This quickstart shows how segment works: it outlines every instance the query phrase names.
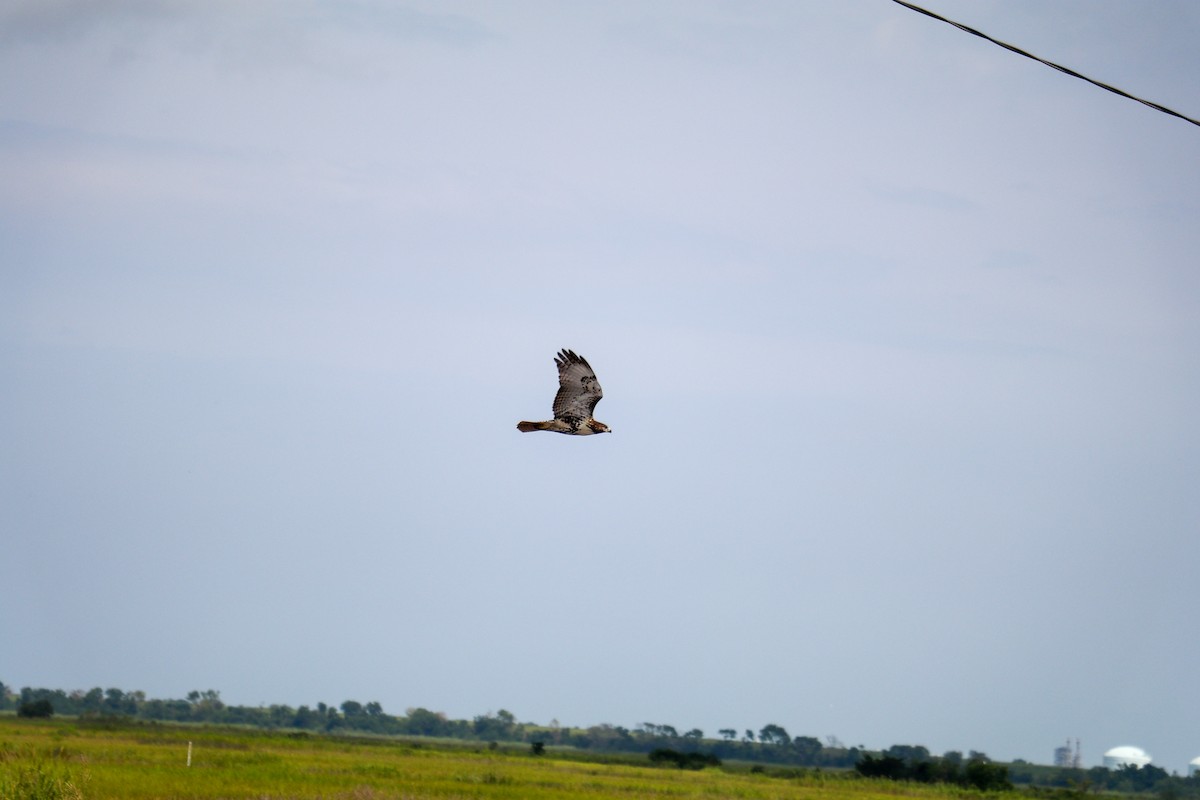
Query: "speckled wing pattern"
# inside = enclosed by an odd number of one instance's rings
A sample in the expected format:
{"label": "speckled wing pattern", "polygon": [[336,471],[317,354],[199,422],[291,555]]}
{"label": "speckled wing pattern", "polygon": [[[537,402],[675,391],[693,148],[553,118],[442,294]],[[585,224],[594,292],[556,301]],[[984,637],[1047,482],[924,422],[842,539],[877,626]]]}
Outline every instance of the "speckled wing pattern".
{"label": "speckled wing pattern", "polygon": [[553,410],[555,418],[574,423],[591,418],[595,407],[603,396],[603,392],[594,372],[586,360],[570,350],[564,349],[554,358],[559,372],[560,387],[554,399]]}

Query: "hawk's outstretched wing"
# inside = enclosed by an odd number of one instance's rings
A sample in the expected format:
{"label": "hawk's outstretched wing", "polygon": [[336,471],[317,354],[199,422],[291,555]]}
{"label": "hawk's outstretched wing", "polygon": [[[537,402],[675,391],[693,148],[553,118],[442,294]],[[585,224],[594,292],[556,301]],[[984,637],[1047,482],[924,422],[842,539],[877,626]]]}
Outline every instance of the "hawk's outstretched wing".
{"label": "hawk's outstretched wing", "polygon": [[553,404],[553,412],[556,419],[570,419],[585,420],[591,418],[595,407],[602,397],[603,392],[594,372],[586,360],[570,350],[563,349],[555,358],[559,373],[560,388],[555,396]]}

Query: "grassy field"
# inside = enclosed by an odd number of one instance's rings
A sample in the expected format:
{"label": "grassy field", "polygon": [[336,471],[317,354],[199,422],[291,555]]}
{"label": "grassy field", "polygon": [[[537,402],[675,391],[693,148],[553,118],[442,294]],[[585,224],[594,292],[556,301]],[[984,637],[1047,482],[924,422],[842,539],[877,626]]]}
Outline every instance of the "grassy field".
{"label": "grassy field", "polygon": [[[461,798],[625,798],[745,798],[749,800],[786,800],[793,797],[868,800],[873,798],[979,796],[963,790],[861,780],[847,775],[798,772],[770,774],[723,768],[690,771],[637,764],[634,760],[587,761],[552,752],[536,757],[523,750],[404,741],[360,739],[235,729],[128,723],[104,723],[70,719],[36,720],[0,716],[0,798],[7,800],[186,798],[200,800],[288,800],[295,799],[358,800]],[[192,743],[192,766],[187,766],[188,742]]]}

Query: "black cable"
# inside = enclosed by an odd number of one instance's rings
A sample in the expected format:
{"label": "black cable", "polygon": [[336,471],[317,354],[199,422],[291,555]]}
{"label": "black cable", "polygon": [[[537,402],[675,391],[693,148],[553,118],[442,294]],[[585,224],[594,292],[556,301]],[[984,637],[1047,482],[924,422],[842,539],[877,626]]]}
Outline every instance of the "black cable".
{"label": "black cable", "polygon": [[1041,58],[1014,46],[998,40],[966,25],[953,21],[904,0],[892,0],[896,3],[930,17],[949,24],[961,30],[984,39],[1008,50],[1036,61],[1066,74],[1080,79],[1128,99],[1134,100],[1156,110],[1181,119],[1199,127],[1200,121],[1184,115],[1158,104],[1134,96],[1120,89],[1085,76],[1071,69]]}

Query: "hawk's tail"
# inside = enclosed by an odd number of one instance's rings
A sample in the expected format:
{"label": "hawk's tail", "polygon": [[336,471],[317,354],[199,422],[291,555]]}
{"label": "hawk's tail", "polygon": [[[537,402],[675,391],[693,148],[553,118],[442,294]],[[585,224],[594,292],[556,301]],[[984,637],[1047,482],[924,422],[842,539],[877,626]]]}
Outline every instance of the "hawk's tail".
{"label": "hawk's tail", "polygon": [[522,432],[529,432],[549,429],[549,422],[536,422],[522,421],[517,424],[518,430]]}

